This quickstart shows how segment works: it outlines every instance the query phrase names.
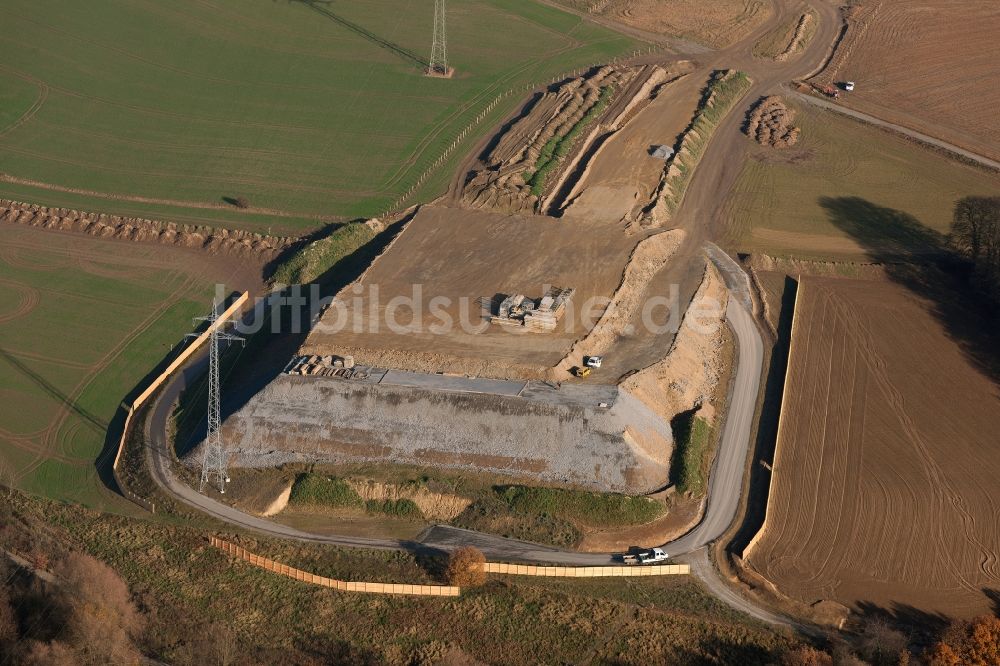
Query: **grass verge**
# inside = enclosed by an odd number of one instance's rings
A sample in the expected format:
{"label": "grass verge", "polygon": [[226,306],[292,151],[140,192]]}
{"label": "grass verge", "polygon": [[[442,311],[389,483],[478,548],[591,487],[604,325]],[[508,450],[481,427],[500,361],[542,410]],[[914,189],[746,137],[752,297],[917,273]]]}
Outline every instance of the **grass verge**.
{"label": "grass verge", "polygon": [[339,226],[328,235],[299,249],[275,269],[272,279],[277,283],[286,284],[306,284],[317,280],[337,265],[340,261],[349,256],[374,238],[377,233],[366,223],[355,222]]}
{"label": "grass verge", "polygon": [[679,492],[696,496],[705,496],[709,450],[712,439],[712,430],[707,422],[692,411],[683,413],[674,418],[671,424],[675,438],[675,445],[671,467],[671,474]]}
{"label": "grass verge", "polygon": [[[456,598],[397,597],[336,593],[238,562],[206,544],[207,531],[162,522],[104,515],[72,505],[4,494],[0,498],[0,547],[56,561],[68,551],[86,552],[109,564],[124,580],[146,620],[135,644],[150,658],[170,664],[238,663],[325,663],[392,664],[459,663],[521,664],[598,663],[635,664],[664,663],[776,663],[798,641],[720,605],[692,577],[631,581],[496,578]],[[339,579],[413,583],[436,582],[436,564],[406,553],[333,548],[317,544],[222,534],[259,554],[296,567]],[[56,622],[55,610],[40,608],[39,622]]]}
{"label": "grass verge", "polygon": [[470,506],[452,522],[457,526],[504,535],[509,537],[563,546],[577,546],[582,538],[582,529],[627,526],[647,523],[663,515],[667,508],[662,504],[646,498],[609,493],[594,493],[577,490],[511,485],[494,487],[479,494]]}
{"label": "grass verge", "polygon": [[304,473],[299,475],[292,486],[289,503],[293,505],[320,507],[336,509],[361,509],[369,513],[382,514],[393,517],[419,520],[423,518],[422,512],[412,500],[404,498],[377,500],[373,499],[365,500],[344,480],[319,474]]}

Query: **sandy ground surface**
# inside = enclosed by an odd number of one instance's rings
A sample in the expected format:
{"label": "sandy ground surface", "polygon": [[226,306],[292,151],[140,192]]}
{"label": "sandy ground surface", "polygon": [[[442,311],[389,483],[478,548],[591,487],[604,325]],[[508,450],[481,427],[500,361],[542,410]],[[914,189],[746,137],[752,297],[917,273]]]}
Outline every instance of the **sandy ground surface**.
{"label": "sandy ground surface", "polygon": [[[639,237],[628,237],[617,228],[588,221],[571,223],[538,216],[525,217],[431,206],[424,207],[388,251],[378,260],[360,284],[360,296],[353,285],[341,294],[347,301],[344,313],[376,312],[380,329],[365,325],[368,330],[329,332],[341,311],[331,306],[307,340],[302,353],[353,353],[357,362],[414,370],[464,372],[488,376],[540,376],[559,361],[573,343],[594,325],[621,279],[628,258]],[[484,323],[481,301],[496,302],[499,295],[520,294],[539,299],[548,284],[577,290],[555,332],[529,333]],[[412,296],[415,284],[422,290],[422,326],[409,307],[392,308],[390,300],[398,296]],[[435,317],[431,302],[436,297],[450,300],[439,312],[453,320],[454,326],[431,329],[433,324],[444,320]],[[395,310],[400,332],[388,330],[386,315]]]}
{"label": "sandy ground surface", "polygon": [[701,75],[689,74],[665,86],[656,97],[619,131],[607,140],[593,159],[591,168],[577,186],[578,191],[562,214],[569,218],[581,218],[613,222],[619,222],[633,214],[650,200],[660,180],[664,162],[649,155],[652,146],[662,144],[673,147],[693,116],[705,81]]}
{"label": "sandy ground surface", "polygon": [[992,0],[913,0],[905,3],[892,0],[866,0],[852,16],[848,33],[830,64],[817,79],[822,82],[852,80],[857,83],[856,91],[840,96],[843,104],[945,140],[994,159],[1000,159],[1000,124],[996,123],[1000,89],[996,83],[1000,68],[996,53],[996,36],[1000,29],[1000,5]]}
{"label": "sandy ground surface", "polygon": [[669,352],[664,359],[630,376],[622,383],[622,387],[668,419],[699,406],[701,416],[712,423],[718,406],[711,402],[723,372],[721,352],[724,341],[723,320],[728,297],[724,283],[712,263],[707,263],[704,279],[687,312]]}
{"label": "sandy ground surface", "polygon": [[624,275],[602,316],[587,335],[574,344],[571,350],[559,363],[554,376],[561,381],[568,379],[573,368],[582,366],[585,356],[597,355],[602,356],[611,351],[618,341],[624,338],[648,333],[642,324],[636,325],[637,320],[641,320],[646,303],[643,297],[652,278],[666,265],[670,263],[686,235],[680,230],[672,230],[651,236],[641,241],[635,249],[626,267]]}
{"label": "sandy ground surface", "polygon": [[958,615],[973,615],[993,607],[987,592],[1000,587],[1000,499],[995,482],[1000,471],[1000,449],[995,433],[1000,431],[1000,401],[996,385],[974,368],[921,300],[893,283],[829,278],[804,278],[801,285],[766,528],[747,561],[784,592],[806,603],[828,598],[849,605],[873,604],[893,610],[903,606]]}

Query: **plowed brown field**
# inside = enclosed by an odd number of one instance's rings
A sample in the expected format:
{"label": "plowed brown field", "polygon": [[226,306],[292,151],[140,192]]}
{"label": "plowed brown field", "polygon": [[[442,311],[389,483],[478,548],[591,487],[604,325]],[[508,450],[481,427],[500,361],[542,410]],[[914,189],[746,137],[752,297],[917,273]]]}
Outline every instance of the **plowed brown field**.
{"label": "plowed brown field", "polygon": [[770,4],[761,0],[714,0],[708,3],[697,0],[673,0],[667,3],[660,0],[554,0],[559,4],[619,22],[627,26],[651,32],[688,38],[716,48],[725,47],[740,40],[765,22],[772,14]]}
{"label": "plowed brown field", "polygon": [[1000,92],[997,80],[1000,70],[996,47],[996,36],[1000,30],[1000,4],[993,0],[867,0],[851,20],[847,35],[821,78],[828,81],[853,80],[857,82],[856,91],[840,98],[847,105],[939,138],[994,159],[1000,158],[1000,123],[996,123]]}
{"label": "plowed brown field", "polygon": [[974,368],[921,300],[893,283],[829,278],[804,278],[800,285],[766,528],[748,555],[749,563],[788,594],[807,603],[826,598],[857,607],[869,602],[894,611],[906,606],[953,615],[971,615],[991,608],[989,593],[1000,588],[1000,399],[997,386]]}

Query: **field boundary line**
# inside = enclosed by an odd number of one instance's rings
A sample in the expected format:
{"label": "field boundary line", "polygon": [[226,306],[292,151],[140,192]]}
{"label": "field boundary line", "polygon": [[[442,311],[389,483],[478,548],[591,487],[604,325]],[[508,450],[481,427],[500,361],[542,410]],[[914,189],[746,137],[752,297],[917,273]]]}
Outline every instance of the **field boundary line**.
{"label": "field boundary line", "polygon": [[140,497],[129,490],[123,481],[119,472],[119,466],[130,431],[131,422],[134,415],[157,389],[200,347],[204,344],[215,330],[225,325],[229,318],[239,311],[249,298],[249,292],[243,292],[219,317],[187,346],[177,356],[126,409],[126,418],[123,426],[122,433],[112,467],[113,476],[124,496],[150,512],[155,514],[155,504],[151,501]]}
{"label": "field boundary line", "polygon": [[444,585],[365,582],[345,581],[318,575],[277,562],[269,558],[260,556],[240,546],[211,535],[208,540],[212,546],[228,554],[234,558],[271,572],[306,583],[334,589],[338,591],[377,594],[446,597],[454,597],[461,595],[461,587]]}
{"label": "field boundary line", "polygon": [[774,454],[772,460],[763,520],[756,534],[752,537],[744,548],[741,554],[742,559],[746,561],[765,534],[769,515],[769,506],[773,491],[775,471],[778,466],[778,460],[781,449],[783,428],[787,425],[785,418],[788,397],[789,379],[793,367],[792,362],[797,339],[796,328],[800,320],[799,309],[803,294],[803,283],[801,273],[796,278],[795,304],[793,308],[785,375],[782,392],[781,405],[779,412]]}

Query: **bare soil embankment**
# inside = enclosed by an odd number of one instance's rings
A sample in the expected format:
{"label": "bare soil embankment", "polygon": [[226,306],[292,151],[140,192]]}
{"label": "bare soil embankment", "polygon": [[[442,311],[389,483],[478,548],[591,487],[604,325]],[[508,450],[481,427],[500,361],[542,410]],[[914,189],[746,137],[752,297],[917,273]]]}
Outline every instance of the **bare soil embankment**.
{"label": "bare soil embankment", "polygon": [[594,127],[624,119],[634,106],[633,102],[648,97],[651,88],[664,79],[666,73],[657,66],[616,68],[604,65],[576,78],[568,79],[541,93],[527,105],[520,116],[498,135],[483,157],[482,162],[465,184],[461,198],[464,206],[516,213],[529,213],[540,209],[543,200],[563,182],[559,175],[573,161],[570,157],[595,138]]}
{"label": "bare soil embankment", "polygon": [[639,333],[633,323],[642,310],[643,300],[648,284],[652,278],[671,258],[680,246],[685,234],[683,230],[672,230],[653,235],[639,242],[629,260],[620,283],[601,317],[586,336],[574,343],[570,351],[556,366],[554,378],[558,380],[568,379],[574,367],[582,366],[585,356],[606,354],[619,339]]}
{"label": "bare soil embankment", "polygon": [[151,220],[85,212],[63,208],[51,208],[4,199],[0,201],[0,222],[25,225],[54,230],[79,232],[98,237],[160,244],[201,249],[213,254],[219,253],[270,261],[296,242],[295,238],[275,237],[242,231],[159,222]]}
{"label": "bare soil embankment", "polygon": [[700,416],[712,423],[718,407],[712,401],[724,370],[721,366],[721,353],[724,340],[723,322],[728,296],[725,284],[712,263],[708,261],[702,283],[688,308],[673,344],[664,359],[628,377],[621,385],[622,389],[629,392],[669,420],[681,413],[698,408]]}

